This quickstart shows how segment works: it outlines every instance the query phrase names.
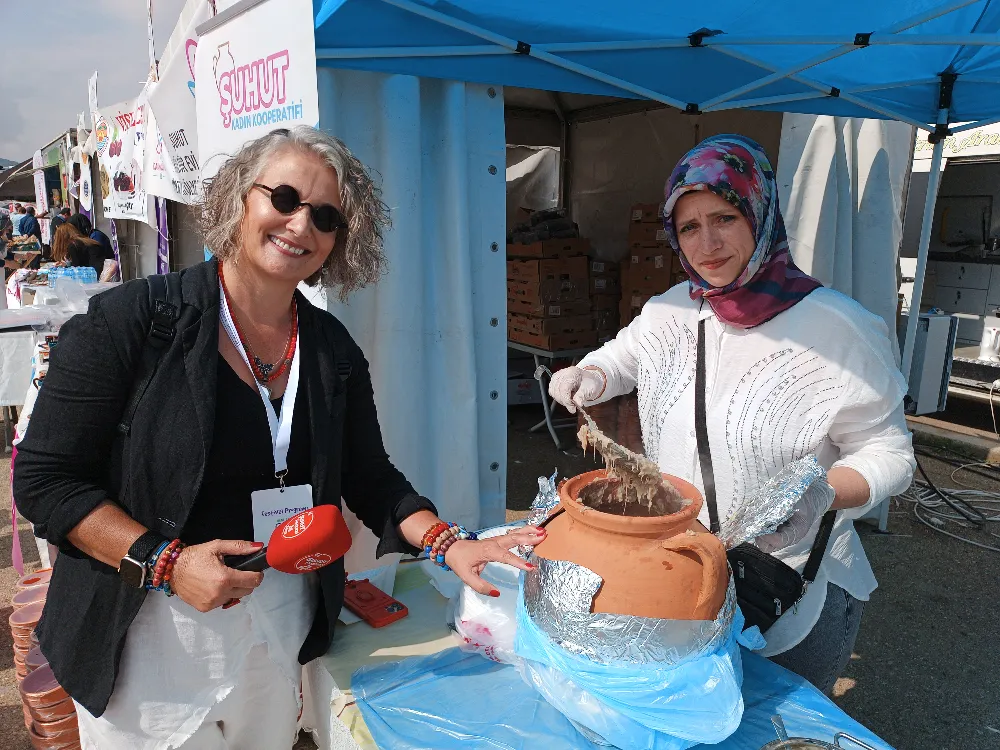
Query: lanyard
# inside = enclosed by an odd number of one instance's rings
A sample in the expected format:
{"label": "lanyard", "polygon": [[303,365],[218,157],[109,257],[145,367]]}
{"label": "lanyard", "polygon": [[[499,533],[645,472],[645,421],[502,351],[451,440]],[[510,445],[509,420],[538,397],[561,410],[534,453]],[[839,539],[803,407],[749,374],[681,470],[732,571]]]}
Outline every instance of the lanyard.
{"label": "lanyard", "polygon": [[[274,458],[275,475],[284,487],[284,476],[287,471],[287,457],[289,446],[294,408],[299,380],[299,367],[301,347],[300,335],[295,347],[286,387],[282,402],[280,415],[276,414],[267,390],[254,378],[259,393],[263,401],[270,431]],[[220,320],[230,340],[241,356],[252,375],[253,371],[231,315],[226,294],[220,282]]]}

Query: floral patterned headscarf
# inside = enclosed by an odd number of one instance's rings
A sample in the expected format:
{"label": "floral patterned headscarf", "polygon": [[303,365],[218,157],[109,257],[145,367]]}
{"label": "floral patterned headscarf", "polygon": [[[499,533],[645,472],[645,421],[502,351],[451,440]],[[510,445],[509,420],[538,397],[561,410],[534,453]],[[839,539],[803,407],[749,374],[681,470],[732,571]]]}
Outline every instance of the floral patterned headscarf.
{"label": "floral patterned headscarf", "polygon": [[[721,321],[742,328],[750,328],[761,324],[794,305],[822,284],[796,267],[791,259],[783,220],[779,208],[775,175],[762,147],[754,141],[741,135],[723,134],[705,139],[683,157],[672,172],[665,189],[664,225],[669,241],[690,278],[689,292],[692,299],[705,298]],[[736,279],[725,287],[714,287],[700,277],[688,263],[680,249],[672,214],[679,198],[690,191],[708,190],[732,204],[747,219],[756,242],[756,247],[746,267]]]}

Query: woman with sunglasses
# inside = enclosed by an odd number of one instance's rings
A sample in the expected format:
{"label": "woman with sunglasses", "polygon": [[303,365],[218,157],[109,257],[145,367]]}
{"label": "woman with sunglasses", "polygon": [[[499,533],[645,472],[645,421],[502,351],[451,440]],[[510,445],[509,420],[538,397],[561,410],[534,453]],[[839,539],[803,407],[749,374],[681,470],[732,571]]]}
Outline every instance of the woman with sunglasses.
{"label": "woman with sunglasses", "polygon": [[[60,550],[38,632],[43,651],[61,684],[77,702],[83,748],[143,750],[157,748],[271,750],[293,746],[301,707],[302,667],[328,651],[344,595],[343,559],[304,575],[236,570],[223,557],[254,553],[268,537],[253,521],[302,505],[345,504],[380,538],[379,553],[428,550],[480,593],[499,594],[477,575],[490,560],[528,567],[506,551],[513,545],[537,542],[545,533],[532,528],[512,533],[507,539],[478,541],[462,528],[439,521],[433,504],[415,491],[384,450],[367,361],[342,324],[296,291],[299,282],[336,288],[341,296],[377,280],[385,264],[381,243],[388,212],[364,166],[339,141],[310,127],[270,133],[244,146],[206,187],[200,225],[215,259],[173,275],[180,293],[151,303],[149,281],[134,281],[92,299],[89,312],[66,323],[16,462],[14,489],[20,510]],[[156,371],[143,387],[151,360]]]}

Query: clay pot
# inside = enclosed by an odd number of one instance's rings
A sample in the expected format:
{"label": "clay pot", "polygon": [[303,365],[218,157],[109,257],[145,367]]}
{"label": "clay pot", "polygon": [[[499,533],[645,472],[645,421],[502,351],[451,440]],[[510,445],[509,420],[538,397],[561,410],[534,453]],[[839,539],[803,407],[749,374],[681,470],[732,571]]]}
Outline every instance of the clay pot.
{"label": "clay pot", "polygon": [[[690,503],[664,515],[618,515],[593,509],[580,501],[580,492],[590,484],[607,480],[606,470],[586,472],[570,479],[559,486],[561,504],[550,514],[545,541],[535,547],[535,554],[541,558],[568,561],[584,566],[601,576],[603,584],[593,601],[593,612],[679,620],[714,620],[724,602],[728,585],[728,568],[724,546],[696,520],[704,501],[696,488],[688,482],[669,475],[663,475]],[[566,512],[555,515],[561,508]]]}

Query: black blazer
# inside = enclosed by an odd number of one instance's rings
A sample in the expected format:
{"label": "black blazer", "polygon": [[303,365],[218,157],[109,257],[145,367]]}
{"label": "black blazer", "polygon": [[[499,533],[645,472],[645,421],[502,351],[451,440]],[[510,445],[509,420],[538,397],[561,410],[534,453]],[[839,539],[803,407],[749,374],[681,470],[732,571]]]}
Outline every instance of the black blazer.
{"label": "black blazer", "polygon": [[[19,510],[36,526],[36,532],[60,548],[38,632],[42,649],[61,685],[96,717],[102,715],[112,694],[127,631],[147,593],[123,586],[115,569],[86,556],[67,541],[67,534],[103,500],[114,499],[138,522],[173,539],[181,533],[200,489],[214,426],[219,332],[219,290],[216,261],[209,261],[180,272],[183,304],[174,341],[161,356],[158,370],[137,410],[127,439],[117,431],[141,358],[151,317],[146,280],[137,280],[92,298],[88,312],[65,323],[15,462],[13,488]],[[299,397],[309,400],[314,504],[346,504],[381,539],[377,552],[417,552],[397,534],[398,522],[419,509],[434,509],[392,464],[383,446],[367,361],[341,322],[297,295],[302,353]],[[342,559],[319,571],[321,603],[298,660],[304,664],[328,651],[343,600],[344,568]],[[346,353],[352,372],[345,382],[338,374],[337,351]]]}

